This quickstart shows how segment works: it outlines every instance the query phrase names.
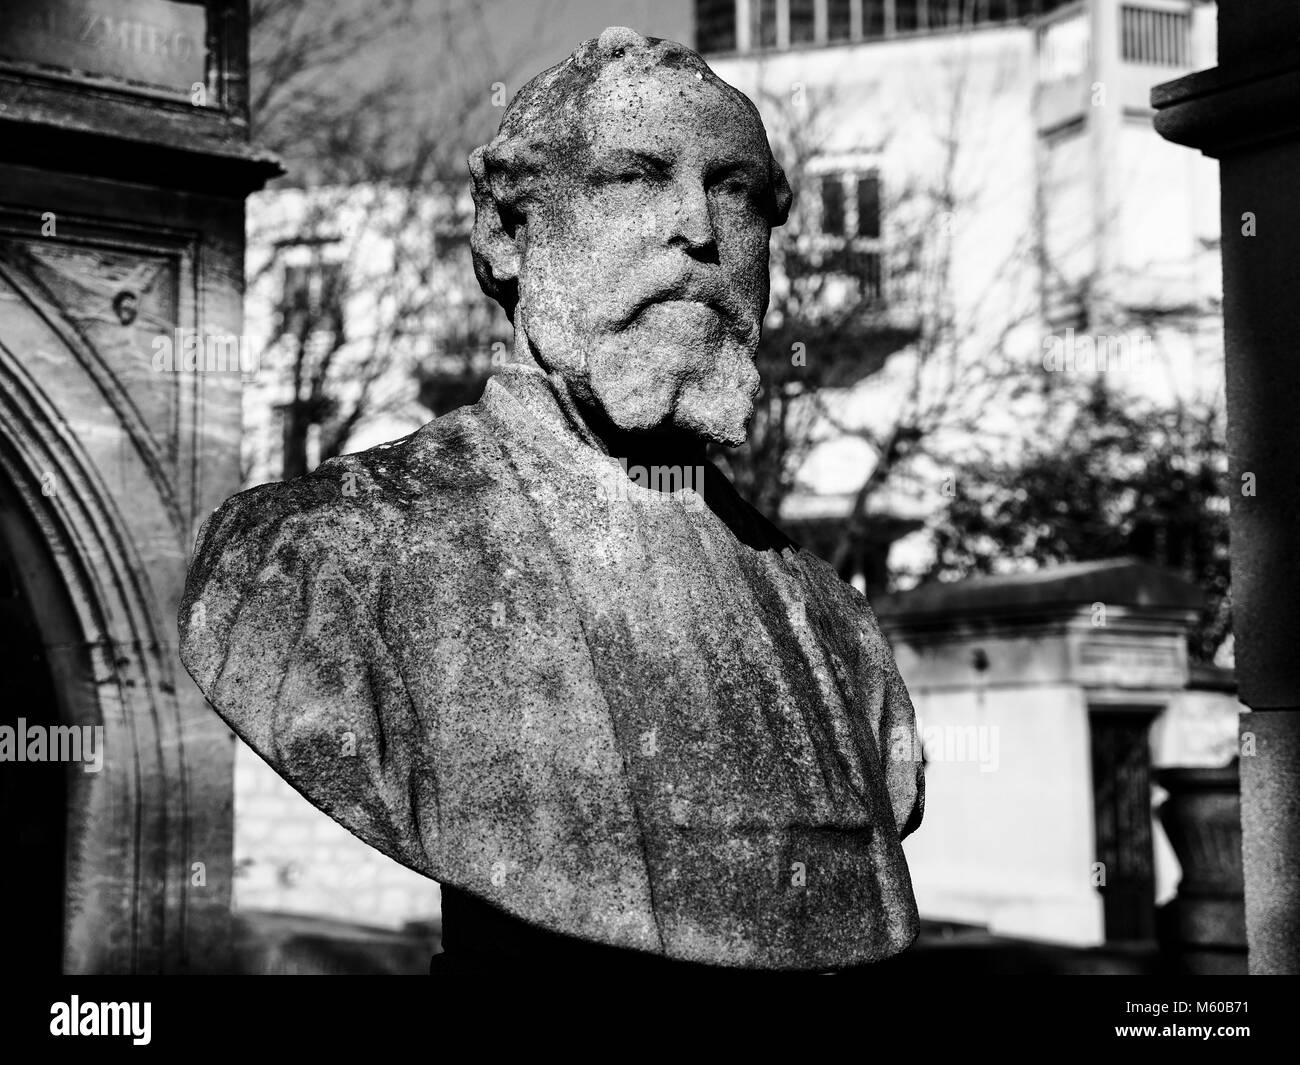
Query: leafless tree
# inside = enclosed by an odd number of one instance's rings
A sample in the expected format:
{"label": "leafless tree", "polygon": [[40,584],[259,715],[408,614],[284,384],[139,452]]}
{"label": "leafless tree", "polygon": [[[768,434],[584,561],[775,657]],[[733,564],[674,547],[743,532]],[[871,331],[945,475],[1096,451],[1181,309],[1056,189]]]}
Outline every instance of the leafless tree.
{"label": "leafless tree", "polygon": [[[420,406],[438,406],[438,389],[465,389],[466,375],[481,376],[483,357],[509,324],[480,298],[468,259],[467,153],[490,135],[513,86],[509,84],[542,35],[517,34],[526,44],[504,53],[488,29],[493,17],[521,17],[502,0],[400,0],[383,6],[321,0],[254,0],[251,8],[254,136],[285,159],[289,174],[250,210],[250,290],[282,289],[261,363],[265,396],[277,407],[281,477],[305,473],[313,461],[342,453],[366,420],[391,414],[418,421]],[[267,467],[269,458],[250,449],[245,456],[245,472]],[[529,8],[540,30],[549,16],[548,2]],[[436,55],[422,54],[436,41]]]}
{"label": "leafless tree", "polygon": [[[983,281],[990,295],[1000,291],[999,300],[956,298],[953,243],[966,219],[979,209],[979,191],[961,187],[959,157],[970,137],[970,99],[960,67],[946,93],[947,114],[936,132],[939,164],[928,173],[911,174],[891,188],[888,169],[875,186],[883,227],[864,226],[860,212],[870,208],[870,194],[859,206],[857,233],[844,236],[829,232],[818,197],[826,141],[840,103],[831,92],[821,93],[815,102],[768,94],[759,101],[797,198],[788,225],[773,235],[773,298],[759,358],[765,387],[747,445],[734,453],[718,455],[745,494],[772,519],[778,518],[782,502],[795,488],[798,471],[816,445],[835,438],[861,440],[871,458],[834,538],[818,546],[846,578],[854,575],[873,500],[882,490],[944,467],[946,445],[960,434],[988,430],[980,421],[988,406],[1026,388],[1025,367],[1012,356],[1010,340],[1039,310],[1034,294],[1036,225],[1029,219],[1001,262],[991,263]],[[889,373],[891,394],[901,393],[888,417],[867,425],[851,417],[841,401],[849,389]],[[989,322],[989,306],[1007,307],[1003,318]],[[889,160],[889,142],[875,145],[877,157]]]}

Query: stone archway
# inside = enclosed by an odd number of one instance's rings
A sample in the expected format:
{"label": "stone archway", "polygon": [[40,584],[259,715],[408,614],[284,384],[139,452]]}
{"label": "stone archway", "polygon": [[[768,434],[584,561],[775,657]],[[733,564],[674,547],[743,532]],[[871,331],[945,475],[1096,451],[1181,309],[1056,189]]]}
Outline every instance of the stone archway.
{"label": "stone archway", "polygon": [[[57,763],[13,761],[0,770],[0,844],[9,866],[24,875],[0,877],[0,897],[8,913],[23,914],[8,940],[9,954],[20,971],[45,975],[61,972],[64,960],[65,870],[68,788],[82,785],[69,779],[71,768]],[[52,574],[52,566],[39,547],[17,504],[11,487],[0,482],[0,677],[4,678],[6,698],[0,701],[0,727],[13,730],[15,748],[6,753],[16,758],[28,725],[47,729],[63,722],[46,648],[46,634],[62,626],[68,615],[56,595],[40,597],[47,614],[43,622],[32,607],[31,575]]]}
{"label": "stone archway", "polygon": [[28,606],[52,682],[54,719],[66,724],[103,726],[103,767],[97,774],[68,770],[62,966],[69,972],[188,971],[225,968],[229,939],[231,738],[183,676],[175,651],[175,619],[190,531],[181,516],[162,453],[116,373],[51,289],[22,264],[20,242],[0,241],[0,526],[20,597]]}
{"label": "stone archway", "polygon": [[239,487],[240,375],[156,365],[156,345],[241,336],[245,197],[282,169],[248,140],[248,0],[195,0],[147,5],[132,15],[139,27],[186,44],[165,54],[87,46],[75,18],[51,17],[43,0],[7,0],[2,10],[6,53],[0,57],[0,132],[5,148],[0,164],[0,528],[14,581],[11,624],[38,644],[28,655],[45,658],[50,720],[103,727],[103,771],[67,773],[66,868],[61,894],[63,966],[69,972],[214,971],[230,968],[234,737],[206,703],[178,660],[176,615],[198,523]]}

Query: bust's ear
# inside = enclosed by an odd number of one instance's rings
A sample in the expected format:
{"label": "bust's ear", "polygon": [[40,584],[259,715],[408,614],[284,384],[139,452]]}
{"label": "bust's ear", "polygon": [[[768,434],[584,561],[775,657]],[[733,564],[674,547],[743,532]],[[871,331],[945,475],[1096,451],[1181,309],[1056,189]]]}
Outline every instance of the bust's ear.
{"label": "bust's ear", "polygon": [[771,228],[778,228],[786,223],[793,200],[793,194],[783,169],[774,160],[771,164],[771,188],[772,202],[770,206],[771,214],[769,221]]}
{"label": "bust's ear", "polygon": [[517,220],[512,209],[494,188],[494,166],[490,166],[488,155],[491,144],[474,149],[469,156],[475,217],[471,238],[475,269],[482,286],[491,295],[500,300],[504,290],[515,287],[520,265],[519,253],[514,237]]}

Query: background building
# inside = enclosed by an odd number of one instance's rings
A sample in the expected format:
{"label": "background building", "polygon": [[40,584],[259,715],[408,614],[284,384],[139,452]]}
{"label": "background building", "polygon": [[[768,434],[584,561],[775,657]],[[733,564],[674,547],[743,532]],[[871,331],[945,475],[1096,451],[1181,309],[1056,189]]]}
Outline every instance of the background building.
{"label": "background building", "polygon": [[[1192,585],[1141,592],[1140,569],[1098,562],[885,598],[880,594],[934,568],[934,545],[975,453],[1011,463],[1104,389],[1117,407],[1132,400],[1156,410],[1223,410],[1223,363],[1217,172],[1213,162],[1165,143],[1152,128],[1151,87],[1215,60],[1215,6],[1182,0],[928,3],[884,0],[701,0],[696,5],[697,44],[719,75],[755,100],[797,194],[788,234],[778,233],[767,377],[778,377],[792,350],[803,362],[787,379],[811,413],[789,491],[779,501],[779,520],[871,594],[888,627],[923,726],[933,812],[908,846],[923,917],[969,923],[1004,934],[1093,946],[1154,935],[1155,905],[1171,899],[1181,874],[1162,828],[1152,824],[1152,766],[1219,766],[1234,754],[1236,708],[1229,679],[1188,670],[1186,626],[1201,602]],[[1228,965],[1243,965],[1240,897],[1226,940],[1237,944]],[[809,261],[822,276],[812,299],[797,297]],[[837,315],[861,327],[838,336],[825,325]],[[1165,607],[1146,618],[1139,602]]]}
{"label": "background building", "polygon": [[[797,191],[792,246],[820,258],[821,272],[843,274],[843,286],[824,285],[820,306],[858,302],[871,320],[876,341],[828,351],[807,304],[792,304],[778,279],[768,333],[808,341],[806,359],[858,363],[841,387],[809,370],[804,378],[822,416],[809,422],[807,447],[779,516],[807,542],[832,544],[855,518],[868,536],[842,573],[863,587],[924,570],[930,558],[926,522],[952,495],[953,462],[973,441],[1003,438],[1009,455],[1050,416],[1058,419],[1092,379],[1154,403],[1222,406],[1222,360],[1217,182],[1214,163],[1163,142],[1151,127],[1150,87],[1214,60],[1214,5],[1181,0],[951,3],[929,0],[703,0],[696,4],[697,43],[715,70],[757,102]],[[911,459],[895,444],[922,441]]]}

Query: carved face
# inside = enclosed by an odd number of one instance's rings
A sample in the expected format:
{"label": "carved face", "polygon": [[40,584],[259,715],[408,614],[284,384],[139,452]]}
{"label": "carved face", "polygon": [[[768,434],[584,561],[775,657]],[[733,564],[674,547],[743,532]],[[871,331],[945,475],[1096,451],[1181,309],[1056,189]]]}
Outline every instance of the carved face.
{"label": "carved face", "polygon": [[759,119],[727,90],[692,71],[660,67],[645,77],[611,69],[594,86],[581,113],[582,130],[570,149],[559,154],[558,169],[527,214],[523,230],[516,325],[542,364],[565,375],[578,402],[596,408],[623,430],[678,430],[734,446],[744,441],[760,379],[753,363],[768,297],[767,140]]}

